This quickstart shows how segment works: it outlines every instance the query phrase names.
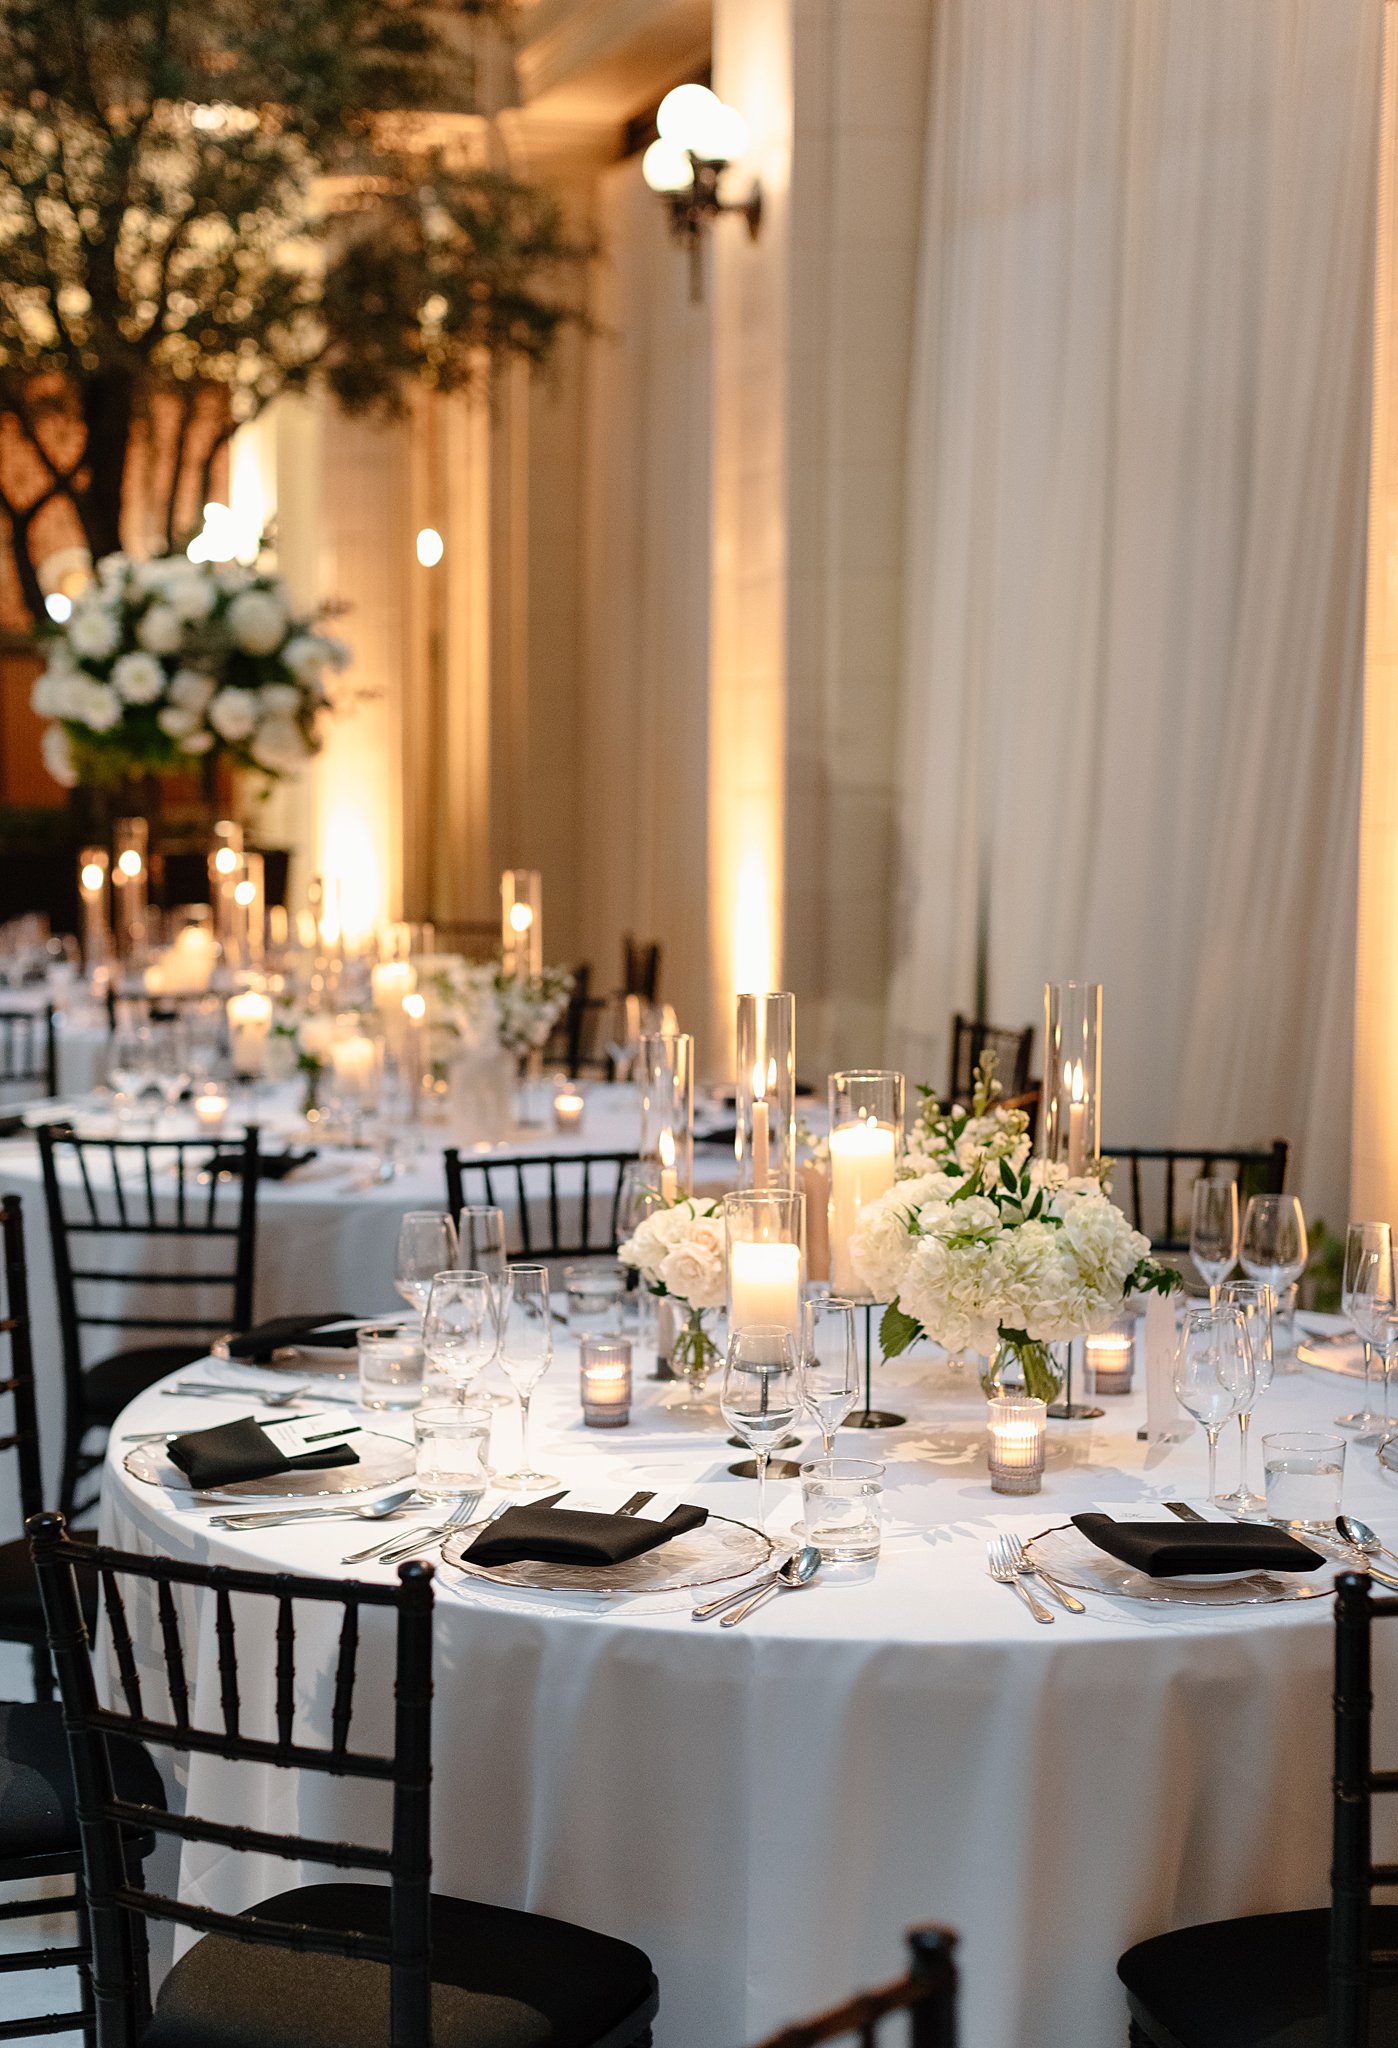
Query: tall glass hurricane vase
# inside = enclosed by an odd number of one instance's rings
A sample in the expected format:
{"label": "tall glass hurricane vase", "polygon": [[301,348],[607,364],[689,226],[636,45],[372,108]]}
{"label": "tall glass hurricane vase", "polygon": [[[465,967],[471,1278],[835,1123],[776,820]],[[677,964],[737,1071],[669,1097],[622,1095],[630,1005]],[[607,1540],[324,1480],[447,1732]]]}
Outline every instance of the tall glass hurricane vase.
{"label": "tall glass hurricane vase", "polygon": [[665,1034],[641,1037],[638,1063],[641,1127],[639,1156],[663,1200],[670,1204],[691,1192],[693,1187],[693,1038],[687,1034]]}
{"label": "tall glass hurricane vase", "polygon": [[736,1151],[740,1186],[758,1191],[796,1188],[795,1078],[795,996],[789,993],[742,994],[737,997]]}
{"label": "tall glass hurricane vase", "polygon": [[1066,1167],[1071,1178],[1091,1172],[1100,1156],[1101,1108],[1101,1040],[1102,988],[1096,983],[1046,984],[1044,1057],[1039,1148],[1045,1158]]}

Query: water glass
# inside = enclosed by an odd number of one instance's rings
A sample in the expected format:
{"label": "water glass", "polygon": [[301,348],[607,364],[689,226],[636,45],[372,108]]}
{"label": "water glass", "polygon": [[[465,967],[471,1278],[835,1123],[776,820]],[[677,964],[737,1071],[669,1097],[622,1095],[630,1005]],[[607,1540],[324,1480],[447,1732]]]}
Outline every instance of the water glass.
{"label": "water glass", "polygon": [[400,1220],[395,1267],[395,1287],[401,1298],[422,1316],[426,1309],[434,1277],[441,1272],[456,1268],[458,1264],[457,1235],[450,1216],[442,1211],[409,1211]]}
{"label": "water glass", "polygon": [[1174,1392],[1181,1406],[1205,1427],[1209,1450],[1208,1498],[1213,1501],[1217,1490],[1216,1463],[1218,1438],[1226,1421],[1255,1398],[1255,1384],[1246,1319],[1241,1309],[1234,1307],[1200,1307],[1187,1310],[1179,1339],[1173,1375]]}
{"label": "water glass", "polygon": [[827,1457],[801,1466],[801,1479],[806,1542],[817,1548],[826,1562],[854,1562],[877,1558],[880,1549],[883,1464],[870,1461]]}
{"label": "water glass", "polygon": [[1262,1440],[1268,1518],[1274,1523],[1293,1530],[1323,1532],[1333,1528],[1341,1509],[1346,1445],[1344,1437],[1320,1432],[1291,1432],[1265,1435]]}
{"label": "water glass", "polygon": [[425,1355],[419,1335],[398,1325],[376,1328],[362,1328],[357,1335],[361,1406],[368,1409],[399,1410],[416,1408],[422,1402],[424,1389]]}
{"label": "water glass", "polygon": [[564,1270],[568,1325],[578,1336],[616,1334],[622,1327],[622,1315],[626,1286],[626,1276],[619,1265],[567,1265]]}
{"label": "water glass", "polygon": [[790,1425],[802,1406],[802,1375],[791,1330],[784,1325],[752,1323],[730,1333],[720,1401],[722,1415],[737,1437],[755,1453],[758,1487],[757,1519],[759,1528],[765,1528],[765,1482],[767,1465],[775,1442]]}
{"label": "water glass", "polygon": [[445,1500],[486,1488],[489,1478],[487,1458],[493,1412],[482,1406],[451,1402],[419,1407],[413,1421],[416,1450],[416,1484],[418,1493],[428,1500]]}

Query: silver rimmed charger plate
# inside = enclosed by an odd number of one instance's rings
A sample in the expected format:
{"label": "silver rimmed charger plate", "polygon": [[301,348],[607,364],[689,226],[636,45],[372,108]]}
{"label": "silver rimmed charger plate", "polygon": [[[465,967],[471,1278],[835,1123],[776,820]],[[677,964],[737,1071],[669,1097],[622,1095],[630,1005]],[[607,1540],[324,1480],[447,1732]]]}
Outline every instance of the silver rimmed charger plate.
{"label": "silver rimmed charger plate", "polygon": [[[209,1501],[284,1500],[309,1499],[330,1495],[361,1495],[398,1483],[415,1470],[415,1449],[411,1443],[362,1429],[352,1439],[358,1463],[312,1471],[295,1469],[200,1492],[198,1497]],[[196,1493],[188,1477],[170,1459],[162,1442],[133,1446],[124,1459],[124,1469],[139,1482],[190,1495]]]}
{"label": "silver rimmed charger plate", "polygon": [[487,1568],[473,1564],[463,1555],[486,1524],[479,1520],[453,1535],[443,1548],[443,1559],[473,1581],[512,1592],[606,1596],[657,1595],[695,1590],[755,1572],[771,1558],[775,1547],[770,1538],[750,1526],[710,1512],[706,1524],[638,1556],[608,1567],[580,1566],[530,1560]]}
{"label": "silver rimmed charger plate", "polygon": [[1100,1550],[1071,1523],[1042,1532],[1025,1544],[1031,1560],[1074,1590],[1096,1592],[1156,1605],[1247,1606],[1329,1597],[1333,1591],[1332,1574],[1323,1568],[1311,1573],[1258,1572],[1238,1579],[1156,1580]]}

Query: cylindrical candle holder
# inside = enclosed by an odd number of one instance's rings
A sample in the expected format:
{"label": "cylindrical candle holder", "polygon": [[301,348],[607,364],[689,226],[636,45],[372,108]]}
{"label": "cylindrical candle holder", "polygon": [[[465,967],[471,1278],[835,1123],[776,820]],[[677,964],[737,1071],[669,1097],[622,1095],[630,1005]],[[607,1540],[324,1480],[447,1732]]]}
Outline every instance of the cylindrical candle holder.
{"label": "cylindrical candle holder", "polygon": [[622,1427],[629,1422],[632,1393],[632,1348],[629,1339],[585,1336],[580,1339],[580,1387],[584,1425],[597,1428]]}
{"label": "cylindrical candle holder", "polygon": [[987,1402],[987,1424],[989,1436],[989,1468],[992,1492],[1021,1495],[1037,1493],[1041,1487],[1046,1441],[1046,1405],[1042,1400],[1002,1398]]}
{"label": "cylindrical candle holder", "polygon": [[736,1080],[736,1152],[740,1185],[760,1192],[768,1188],[795,1190],[797,1183],[795,1124],[795,996],[790,993],[740,994],[736,1000],[737,1075]]}
{"label": "cylindrical candle holder", "polygon": [[266,1066],[273,1015],[272,1000],[260,989],[246,988],[227,999],[226,1008],[231,1060],[234,1072],[239,1077],[251,1079],[261,1075]]}
{"label": "cylindrical candle holder", "polygon": [[1039,1144],[1043,1158],[1066,1167],[1071,1178],[1090,1172],[1100,1157],[1101,1039],[1101,983],[1046,984],[1044,1058]]}
{"label": "cylindrical candle holder", "polygon": [[84,967],[89,972],[109,960],[112,948],[109,893],[110,883],[110,856],[104,847],[87,847],[80,851],[78,861],[78,881],[82,915],[82,946]]}
{"label": "cylindrical candle holder", "polygon": [[664,1201],[671,1204],[693,1188],[693,1040],[689,1034],[642,1036],[637,1066],[641,1117],[639,1157]]}
{"label": "cylindrical candle holder", "polygon": [[115,821],[113,831],[114,857],[111,872],[114,902],[114,918],[118,948],[123,960],[138,961],[145,950],[148,930],[148,894],[149,874],[148,855],[149,825],[145,818],[124,818]]}
{"label": "cylindrical candle holder", "polygon": [[904,1075],[889,1071],[838,1072],[828,1077],[830,1182],[828,1210],[831,1277],[834,1292],[847,1299],[869,1300],[869,1290],[852,1262],[851,1241],[863,1209],[893,1186],[904,1147]]}
{"label": "cylindrical candle holder", "polygon": [[240,962],[259,969],[264,959],[266,930],[265,881],[264,858],[259,852],[245,852],[241,858],[241,871],[233,886],[234,926]]}
{"label": "cylindrical candle holder", "polygon": [[582,1128],[586,1111],[586,1099],[580,1088],[574,1083],[569,1082],[557,1087],[553,1097],[553,1115],[556,1128],[561,1131],[578,1131]]}
{"label": "cylindrical candle holder", "polygon": [[1117,1316],[1104,1330],[1085,1337],[1086,1391],[1089,1397],[1122,1396],[1131,1393],[1137,1320],[1129,1312]]}
{"label": "cylindrical candle holder", "polygon": [[238,927],[241,921],[235,899],[235,890],[243,875],[244,836],[242,826],[235,820],[222,819],[215,822],[213,829],[213,845],[208,856],[208,877],[215,936],[221,945],[226,963],[234,967],[246,964],[241,955]]}
{"label": "cylindrical candle holder", "polygon": [[724,1201],[728,1318],[730,1335],[751,1325],[788,1327],[798,1342],[803,1285],[804,1195],[789,1190],[768,1188],[727,1194]]}
{"label": "cylindrical candle holder", "polygon": [[503,971],[506,976],[520,980],[538,976],[542,971],[542,883],[538,870],[506,869],[501,877],[501,946]]}

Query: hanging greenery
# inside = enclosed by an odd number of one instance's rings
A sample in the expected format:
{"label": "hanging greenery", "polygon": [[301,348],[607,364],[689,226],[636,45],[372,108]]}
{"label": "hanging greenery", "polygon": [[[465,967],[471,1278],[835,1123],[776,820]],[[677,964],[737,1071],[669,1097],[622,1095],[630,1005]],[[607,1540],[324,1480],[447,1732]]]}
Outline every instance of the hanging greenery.
{"label": "hanging greenery", "polygon": [[172,550],[207,496],[220,449],[279,393],[321,385],[354,412],[399,412],[413,382],[457,391],[505,356],[541,362],[573,310],[568,291],[587,252],[570,239],[552,195],[480,160],[482,123],[425,118],[474,106],[468,17],[501,17],[502,0],[132,0],[0,0],[0,501],[24,602],[37,618],[43,606],[35,532],[53,533],[52,505],[67,505],[93,562],[121,547],[131,511],[133,450],[140,446],[145,505],[158,472],[164,518],[130,540]]}

